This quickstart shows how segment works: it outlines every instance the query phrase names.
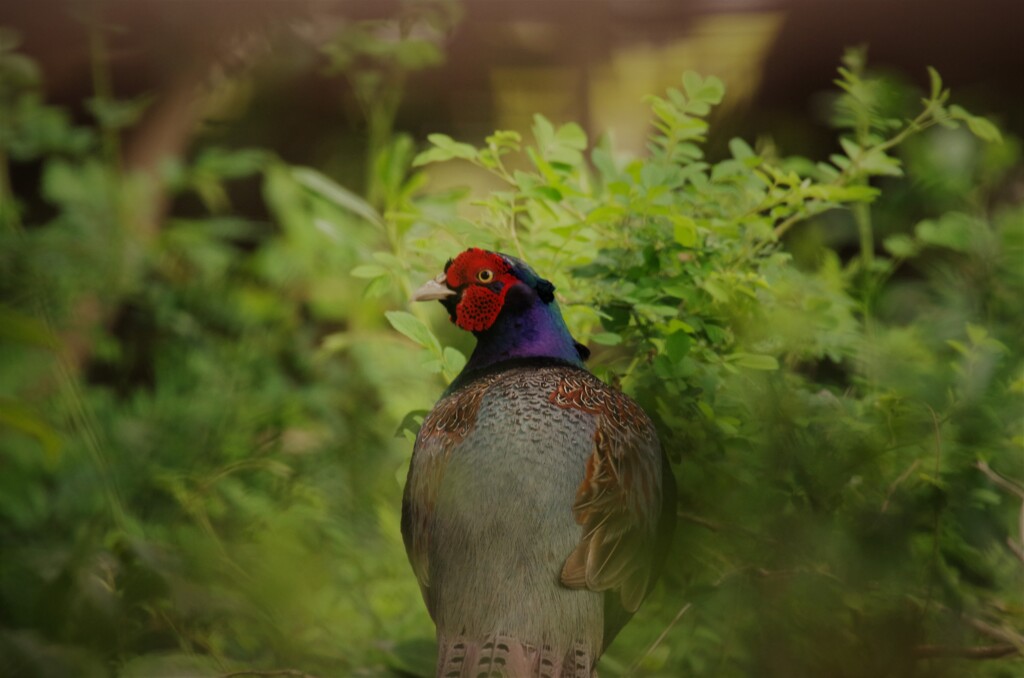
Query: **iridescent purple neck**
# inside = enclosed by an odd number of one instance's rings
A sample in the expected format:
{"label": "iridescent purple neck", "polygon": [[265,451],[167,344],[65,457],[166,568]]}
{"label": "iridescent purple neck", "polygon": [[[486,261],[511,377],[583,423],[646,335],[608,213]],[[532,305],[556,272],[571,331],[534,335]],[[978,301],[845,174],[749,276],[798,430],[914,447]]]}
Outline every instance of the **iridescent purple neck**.
{"label": "iridescent purple neck", "polygon": [[555,301],[547,303],[538,298],[535,292],[524,285],[516,285],[507,295],[505,306],[495,322],[489,329],[476,333],[477,344],[465,368],[464,373],[484,369],[508,360],[527,358],[551,358],[583,367],[583,361],[576,344],[567,328]]}

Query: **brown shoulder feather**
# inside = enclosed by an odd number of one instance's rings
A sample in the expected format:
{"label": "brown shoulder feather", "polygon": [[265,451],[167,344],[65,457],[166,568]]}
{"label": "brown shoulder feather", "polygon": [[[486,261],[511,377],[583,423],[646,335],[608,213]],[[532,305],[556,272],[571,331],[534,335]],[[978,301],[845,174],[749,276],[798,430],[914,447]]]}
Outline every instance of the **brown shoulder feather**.
{"label": "brown shoulder feather", "polygon": [[403,498],[402,515],[402,534],[408,557],[426,599],[426,590],[429,586],[429,561],[430,525],[436,499],[452,448],[462,441],[474,427],[479,407],[487,389],[495,379],[484,377],[441,399],[424,419],[415,442]]}
{"label": "brown shoulder feather", "polygon": [[585,588],[596,591],[618,590],[624,608],[631,613],[638,608],[649,587],[656,528],[662,507],[661,484],[662,464],[660,447],[653,426],[645,413],[633,400],[587,373],[575,371],[564,376],[548,399],[556,406],[581,410],[597,417],[593,451],[587,462],[584,478],[578,489],[573,509],[576,520],[584,529],[580,542],[566,560],[561,573],[561,583],[572,588]]}

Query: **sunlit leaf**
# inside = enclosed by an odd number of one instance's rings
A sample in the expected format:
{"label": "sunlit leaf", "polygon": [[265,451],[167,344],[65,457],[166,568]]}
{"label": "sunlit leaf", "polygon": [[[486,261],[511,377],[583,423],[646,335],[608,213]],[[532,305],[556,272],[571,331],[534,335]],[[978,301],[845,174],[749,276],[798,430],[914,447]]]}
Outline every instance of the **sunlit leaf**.
{"label": "sunlit leaf", "polygon": [[365,278],[369,279],[388,274],[388,269],[381,266],[370,264],[365,264],[356,267],[350,271],[350,275],[357,278]]}
{"label": "sunlit leaf", "polygon": [[10,398],[0,397],[0,426],[4,426],[18,431],[34,438],[41,444],[44,454],[50,463],[55,463],[63,445],[61,438],[55,429],[38,414],[22,403]]}
{"label": "sunlit leaf", "polygon": [[750,369],[771,371],[780,369],[778,361],[775,357],[768,355],[762,355],[739,352],[728,356],[729,361],[739,366]]}
{"label": "sunlit leaf", "polygon": [[461,352],[453,347],[448,346],[443,349],[443,359],[449,371],[454,375],[462,371],[466,364],[467,360],[465,355]]}
{"label": "sunlit leaf", "polygon": [[292,169],[292,174],[297,182],[301,185],[331,201],[340,207],[361,217],[370,223],[383,228],[384,220],[380,215],[365,199],[339,184],[325,175],[310,168],[297,167]]}
{"label": "sunlit leaf", "polygon": [[441,348],[439,342],[428,327],[418,318],[410,313],[402,311],[387,311],[385,315],[390,324],[399,332],[421,346],[429,349],[436,355],[441,356]]}

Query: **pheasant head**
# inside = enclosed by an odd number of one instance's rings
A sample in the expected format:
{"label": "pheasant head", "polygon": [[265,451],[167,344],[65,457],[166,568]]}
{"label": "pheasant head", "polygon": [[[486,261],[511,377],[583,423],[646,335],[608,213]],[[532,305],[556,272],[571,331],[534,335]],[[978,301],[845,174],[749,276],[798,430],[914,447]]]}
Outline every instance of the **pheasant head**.
{"label": "pheasant head", "polygon": [[524,262],[509,255],[472,247],[448,261],[442,273],[415,292],[412,298],[417,301],[438,300],[445,307],[452,322],[461,328],[474,333],[479,342],[467,364],[466,373],[508,360],[520,358],[548,358],[581,365],[589,354],[588,349],[575,341],[568,330],[555,300],[553,284],[540,276]]}

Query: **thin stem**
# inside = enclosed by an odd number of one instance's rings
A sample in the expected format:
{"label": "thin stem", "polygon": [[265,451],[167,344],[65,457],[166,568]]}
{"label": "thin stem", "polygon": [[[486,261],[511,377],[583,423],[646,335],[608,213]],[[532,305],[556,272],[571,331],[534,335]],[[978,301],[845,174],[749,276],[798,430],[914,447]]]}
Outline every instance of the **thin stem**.
{"label": "thin stem", "polygon": [[[933,476],[937,481],[940,477],[942,460],[942,442],[939,418],[934,410],[928,405],[928,409],[932,419],[935,443],[935,451]],[[932,566],[936,571],[939,566],[939,546],[942,508],[937,503],[934,511],[932,531]],[[933,602],[933,591],[937,576],[933,573],[928,580],[924,612],[927,616]]]}
{"label": "thin stem", "polygon": [[900,475],[897,479],[890,484],[887,490],[885,498],[881,506],[880,513],[886,513],[891,500],[898,487],[909,478],[914,471],[921,465],[921,459],[915,459]]}
{"label": "thin stem", "polygon": [[692,606],[689,602],[682,606],[673,619],[666,627],[659,636],[644,653],[630,666],[625,675],[628,676],[633,676],[646,658],[651,655],[664,640],[677,623]]}
{"label": "thin stem", "polygon": [[[96,103],[100,106],[108,102],[112,102],[114,97],[112,78],[109,69],[109,54],[103,29],[97,20],[89,24],[89,42],[90,62],[94,96]],[[120,169],[120,141],[116,128],[107,123],[102,116],[97,116],[101,129],[101,137],[104,154],[109,165],[116,169]]]}
{"label": "thin stem", "polygon": [[995,484],[1007,491],[1024,500],[1024,488],[1017,483],[1004,477],[992,469],[984,460],[976,462],[975,466]]}
{"label": "thin stem", "polygon": [[[917,117],[912,120],[898,133],[886,140],[869,148],[864,148],[829,184],[835,186],[843,186],[851,182],[860,168],[860,158],[871,153],[882,153],[900,144],[911,135],[924,131],[938,123],[934,116],[935,102],[931,102]],[[742,254],[734,264],[739,265],[759,254],[770,244],[777,241],[795,225],[827,210],[830,206],[809,209],[790,216],[775,226],[773,231],[774,239],[762,241]],[[869,271],[873,263],[874,243],[869,206],[859,203],[855,207],[854,215],[858,226],[861,256]],[[768,209],[779,202],[758,205],[754,213]],[[857,137],[861,140],[863,132],[858,127]],[[860,214],[856,210],[863,205],[864,212]],[[863,139],[867,139],[868,135],[864,134]]]}
{"label": "thin stem", "polygon": [[517,195],[513,193],[510,200],[509,229],[510,234],[518,255],[521,259],[525,259],[525,252],[517,233],[517,218],[516,214],[517,206]]}
{"label": "thin stem", "polygon": [[858,203],[853,206],[853,213],[859,236],[861,261],[862,259],[866,274],[870,277],[871,271],[874,265],[874,246],[873,229],[870,210],[870,206],[865,203]]}
{"label": "thin stem", "polygon": [[20,220],[9,177],[9,161],[5,151],[0,148],[0,226],[8,227],[15,232],[21,232],[23,228]]}
{"label": "thin stem", "polygon": [[942,657],[970,659],[976,660],[995,659],[1009,656],[1018,653],[1018,649],[1010,644],[1000,644],[998,645],[963,647],[951,647],[932,645],[922,645],[914,648],[914,656],[920,658],[938,658]]}

